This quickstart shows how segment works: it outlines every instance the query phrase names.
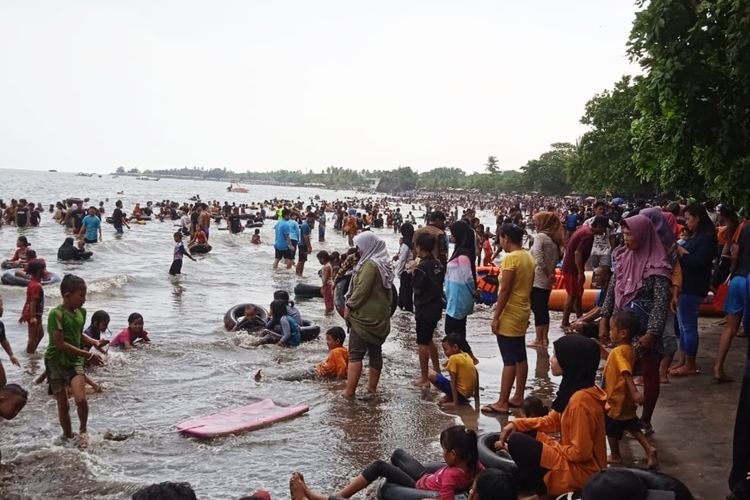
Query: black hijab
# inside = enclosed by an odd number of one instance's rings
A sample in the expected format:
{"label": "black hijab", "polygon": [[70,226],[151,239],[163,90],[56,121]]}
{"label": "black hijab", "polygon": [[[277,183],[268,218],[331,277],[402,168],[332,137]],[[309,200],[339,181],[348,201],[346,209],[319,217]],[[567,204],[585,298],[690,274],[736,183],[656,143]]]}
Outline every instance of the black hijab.
{"label": "black hijab", "polygon": [[401,224],[400,231],[403,239],[403,243],[411,250],[413,250],[413,242],[415,230],[412,224],[408,222]]}
{"label": "black hijab", "polygon": [[552,408],[559,413],[563,412],[567,406],[570,399],[577,391],[594,386],[600,359],[600,353],[599,344],[595,341],[577,334],[573,334],[562,337],[554,342],[555,355],[563,373],[556,399],[552,402]]}
{"label": "black hijab", "polygon": [[450,225],[450,230],[451,234],[455,240],[454,250],[449,260],[452,260],[461,255],[466,255],[469,259],[471,263],[471,267],[473,276],[476,282],[476,239],[474,231],[466,221],[459,220]]}
{"label": "black hijab", "polygon": [[78,260],[78,252],[74,245],[74,239],[71,237],[67,237],[62,245],[58,250],[57,258],[60,260]]}

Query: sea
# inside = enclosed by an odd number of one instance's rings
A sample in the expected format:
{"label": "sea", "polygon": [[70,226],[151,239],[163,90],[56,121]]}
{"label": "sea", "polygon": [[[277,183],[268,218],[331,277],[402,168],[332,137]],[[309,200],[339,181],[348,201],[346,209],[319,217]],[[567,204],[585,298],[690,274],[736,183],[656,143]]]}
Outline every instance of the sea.
{"label": "sea", "polygon": [[[62,439],[55,404],[45,385],[33,382],[44,370],[42,354],[26,355],[26,327],[17,323],[25,298],[25,288],[0,285],[7,336],[22,366],[14,367],[3,350],[0,357],[9,382],[19,383],[30,392],[28,404],[13,421],[0,421],[0,498],[127,498],[144,485],[166,481],[189,482],[201,499],[235,499],[264,488],[275,498],[289,498],[288,482],[293,471],[302,472],[311,488],[331,494],[375,459],[387,460],[394,449],[403,448],[424,462],[440,460],[439,434],[447,425],[464,424],[480,432],[498,432],[508,417],[487,417],[470,408],[442,411],[438,406],[439,392],[414,387],[418,372],[414,315],[397,310],[384,349],[384,366],[378,394],[366,395],[363,375],[357,400],[342,399],[343,381],[282,381],[283,376],[323,361],[328,351],[323,337],[294,348],[255,345],[247,334],[226,332],[222,323],[225,312],[235,304],[249,302],[269,307],[274,290],[292,291],[297,283],[319,284],[317,259],[309,259],[302,278],[289,269],[272,270],[274,220],[260,228],[262,245],[250,245],[251,230],[237,235],[214,229],[211,234],[212,251],[195,262],[184,260],[183,275],[175,279],[167,274],[172,260],[174,222],[154,220],[116,235],[111,225],[103,224],[103,241],[88,247],[95,253],[89,261],[73,264],[58,262],[55,253],[67,235],[48,210],[49,205],[67,198],[90,198],[86,205],[104,205],[108,215],[120,199],[128,212],[135,204],[168,199],[181,203],[198,194],[201,200],[255,204],[275,198],[317,203],[315,196],[326,201],[373,197],[371,193],[285,186],[247,185],[249,193],[227,193],[227,183],[163,178],[156,182],[109,175],[88,177],[62,172],[0,170],[0,199],[23,198],[45,207],[40,227],[23,229],[4,225],[0,230],[0,260],[12,256],[18,236],[25,235],[51,272],[79,274],[89,285],[85,307],[89,316],[99,309],[109,312],[111,336],[126,327],[129,313],[140,312],[153,343],[126,351],[108,350],[106,364],[88,372],[105,389],[89,395],[89,448],[83,451]],[[202,440],[179,434],[174,425],[188,419],[270,398],[280,405],[309,405],[308,414],[251,432]],[[494,402],[498,396],[501,362],[494,335],[490,332],[491,308],[479,304],[468,322],[468,338],[478,357],[482,403]],[[549,373],[549,354],[529,349],[528,392],[549,402],[559,382]],[[323,299],[300,299],[295,302],[304,317],[325,328],[345,325],[339,316],[325,317]],[[317,229],[313,231],[313,250],[345,251],[348,243],[329,220],[325,243],[317,242]],[[58,284],[45,287],[45,333],[47,311],[62,302]],[[390,229],[374,229],[395,256],[400,238]],[[393,204],[421,219],[422,208],[404,200]],[[559,316],[553,312],[551,338],[559,337]],[[480,213],[482,220],[494,228],[494,213]],[[118,442],[104,438],[109,432],[127,438]],[[71,414],[74,432],[79,424],[73,403]],[[38,352],[43,352],[48,342],[46,334]]]}

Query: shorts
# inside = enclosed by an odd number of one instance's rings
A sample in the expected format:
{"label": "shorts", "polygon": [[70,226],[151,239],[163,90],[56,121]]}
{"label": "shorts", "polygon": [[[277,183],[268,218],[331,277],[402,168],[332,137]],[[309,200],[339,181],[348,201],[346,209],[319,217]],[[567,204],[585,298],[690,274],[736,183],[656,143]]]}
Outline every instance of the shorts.
{"label": "shorts", "polygon": [[642,432],[642,425],[640,419],[636,417],[625,420],[617,420],[605,415],[605,428],[606,436],[614,439],[621,440],[623,437],[625,431],[634,432]]}
{"label": "shorts", "polygon": [[433,338],[434,332],[437,326],[439,319],[421,318],[416,318],[416,325],[417,345],[429,345]]}
{"label": "shorts", "polygon": [[369,368],[380,370],[382,367],[382,346],[370,343],[361,338],[359,335],[352,330],[349,331],[349,348],[348,358],[349,362],[362,362],[366,353],[368,354]]}
{"label": "shorts", "polygon": [[298,247],[299,252],[298,259],[299,262],[306,262],[308,253],[306,245],[302,244]]}
{"label": "shorts", "polygon": [[123,226],[121,225],[114,225],[114,230],[115,228],[116,233],[123,234]]}
{"label": "shorts", "polygon": [[563,272],[563,281],[565,290],[569,297],[581,297],[583,292],[583,287],[578,282],[578,275],[571,273]]}
{"label": "shorts", "polygon": [[174,260],[169,270],[169,274],[172,275],[176,275],[181,274],[182,263],[182,259],[176,259],[178,260]]}
{"label": "shorts", "polygon": [[275,259],[278,260],[284,259],[289,260],[293,260],[293,255],[290,249],[280,250],[275,248]]}
{"label": "shorts", "polygon": [[610,252],[605,254],[592,254],[590,258],[589,262],[592,268],[595,269],[600,266],[611,268],[611,256]]}
{"label": "shorts", "polygon": [[60,365],[58,361],[50,359],[45,359],[45,366],[47,374],[48,386],[48,394],[55,395],[66,389],[70,384],[71,380],[77,376],[84,376],[84,370],[83,365],[67,366]]}
{"label": "shorts", "polygon": [[209,236],[209,227],[207,226],[201,226],[200,228],[205,234],[207,239]]}
{"label": "shorts", "polygon": [[508,366],[527,361],[526,349],[524,336],[512,337],[501,335],[497,335],[496,338],[504,365]]}
{"label": "shorts", "polygon": [[84,237],[84,242],[88,244],[91,244],[98,243],[98,240],[96,239],[92,240],[85,238]]}
{"label": "shorts", "polygon": [[[452,398],[452,389],[451,380],[447,377],[441,374],[436,374],[435,379],[432,384],[442,392]],[[457,403],[462,404],[469,404],[468,397],[458,392],[458,399]]]}
{"label": "shorts", "polygon": [[747,278],[743,276],[734,276],[731,279],[724,305],[724,312],[729,314],[742,315],[748,298],[747,285]]}

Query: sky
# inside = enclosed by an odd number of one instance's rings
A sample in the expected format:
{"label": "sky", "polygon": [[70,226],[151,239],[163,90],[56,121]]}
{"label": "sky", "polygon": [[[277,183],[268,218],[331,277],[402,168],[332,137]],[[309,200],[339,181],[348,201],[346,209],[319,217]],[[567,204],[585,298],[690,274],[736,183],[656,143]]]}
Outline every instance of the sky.
{"label": "sky", "polygon": [[480,172],[489,155],[498,156],[501,169],[515,169],[546,151],[552,142],[574,142],[586,130],[579,122],[586,102],[621,77],[639,71],[626,58],[626,42],[635,11],[632,0],[468,0],[358,0],[66,1],[11,0],[0,3],[0,168],[111,173],[118,167],[152,169],[200,166],[238,171],[319,170],[330,165],[356,169],[389,169],[407,165],[419,171],[445,166]]}

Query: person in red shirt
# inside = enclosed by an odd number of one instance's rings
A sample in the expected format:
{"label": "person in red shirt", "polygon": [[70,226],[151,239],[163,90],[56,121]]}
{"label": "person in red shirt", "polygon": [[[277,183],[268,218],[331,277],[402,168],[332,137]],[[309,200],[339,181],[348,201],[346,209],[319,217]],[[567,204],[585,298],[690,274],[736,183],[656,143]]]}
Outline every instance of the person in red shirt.
{"label": "person in red shirt", "polygon": [[42,320],[44,305],[44,294],[41,281],[45,271],[45,264],[40,258],[29,263],[27,272],[31,279],[27,287],[27,295],[26,300],[18,323],[28,323],[28,334],[27,353],[34,353],[38,345],[41,341],[44,335],[42,324]]}
{"label": "person in red shirt", "polygon": [[609,226],[609,219],[605,216],[596,216],[590,226],[583,225],[576,230],[566,244],[562,267],[563,281],[567,295],[563,311],[563,318],[561,326],[564,330],[570,326],[570,317],[571,313],[574,309],[578,318],[583,315],[581,300],[585,278],[585,263],[590,257],[595,236],[604,234]]}

